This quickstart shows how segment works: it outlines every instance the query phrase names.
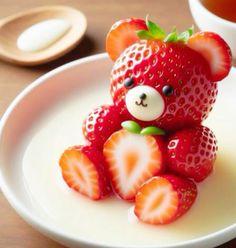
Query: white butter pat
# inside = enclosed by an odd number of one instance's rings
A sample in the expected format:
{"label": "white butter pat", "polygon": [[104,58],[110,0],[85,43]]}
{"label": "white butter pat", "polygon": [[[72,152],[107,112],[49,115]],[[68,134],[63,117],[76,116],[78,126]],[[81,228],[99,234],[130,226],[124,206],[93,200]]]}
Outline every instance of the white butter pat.
{"label": "white butter pat", "polygon": [[28,52],[36,52],[44,49],[55,43],[55,42],[67,33],[71,26],[71,25],[68,21],[60,19],[51,19],[49,20],[43,21],[36,24],[30,27],[20,34],[20,35],[17,40],[17,46],[20,50]]}

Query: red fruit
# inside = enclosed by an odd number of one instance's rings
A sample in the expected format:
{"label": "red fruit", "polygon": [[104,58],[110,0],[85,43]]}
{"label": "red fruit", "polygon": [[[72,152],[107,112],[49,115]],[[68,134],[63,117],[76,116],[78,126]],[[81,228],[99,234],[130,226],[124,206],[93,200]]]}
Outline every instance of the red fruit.
{"label": "red fruit", "polygon": [[[183,127],[191,126],[200,124],[207,117],[215,102],[217,94],[217,84],[211,81],[211,75],[209,66],[207,62],[200,53],[193,50],[183,43],[173,42],[165,42],[157,40],[141,40],[132,45],[125,50],[114,64],[111,77],[111,86],[110,90],[114,103],[117,107],[118,111],[122,114],[124,119],[133,119],[142,126],[153,125],[157,126],[167,131],[171,131],[179,129]],[[163,113],[154,121],[145,123],[133,117],[128,111],[125,102],[126,93],[133,88],[140,85],[150,86],[158,91],[163,98],[165,107]],[[125,88],[124,81],[128,78],[133,78],[133,84],[131,88]],[[163,88],[168,85],[172,86],[173,91],[169,95],[163,93]]]}
{"label": "red fruit", "polygon": [[163,176],[153,177],[145,183],[143,185],[139,190],[136,196],[135,207],[134,211],[137,217],[142,221],[149,224],[166,224],[172,222],[181,216],[189,210],[193,204],[196,198],[197,194],[197,189],[195,184],[191,181],[187,179],[171,175],[165,175]]}
{"label": "red fruit", "polygon": [[118,131],[111,135],[104,145],[103,153],[107,163],[111,183],[116,194],[120,196],[122,199],[131,201],[134,200],[136,193],[139,188],[146,180],[159,173],[163,170],[163,146],[161,138],[157,137],[149,136],[143,136],[139,134],[133,134],[123,129]]}
{"label": "red fruit", "polygon": [[98,148],[102,149],[103,147],[104,142],[108,139],[110,135],[121,128],[121,124],[120,115],[115,106],[111,105],[104,105],[95,109],[88,115],[83,124],[83,133],[86,139],[91,142],[92,145],[97,147]]}
{"label": "red fruit", "polygon": [[105,163],[102,154],[94,148],[90,146],[75,146],[65,150],[61,156],[59,163],[61,168],[62,174],[63,177],[68,186],[93,200],[98,200],[110,194],[111,190],[106,172],[104,166]]}
{"label": "red fruit", "polygon": [[216,158],[217,146],[216,138],[212,131],[209,128],[201,126],[191,128],[182,130],[177,132],[169,138],[168,145],[167,156],[168,166],[170,170],[181,175],[192,178],[197,182],[204,180],[211,172],[213,168],[214,162]]}
{"label": "red fruit", "polygon": [[139,40],[138,36],[136,35],[136,31],[139,30],[147,29],[146,25],[144,20],[135,18],[130,18],[124,20],[118,21],[113,25],[107,35],[106,40],[106,50],[113,61],[115,61],[122,52],[129,46]]}
{"label": "red fruit", "polygon": [[212,75],[212,81],[216,82],[221,80],[228,75],[229,72],[232,65],[232,58],[231,51],[229,47],[225,41],[217,34],[212,32],[199,32],[189,38],[188,42],[188,46],[196,51],[197,51],[202,54],[202,55],[208,62],[210,66]]}

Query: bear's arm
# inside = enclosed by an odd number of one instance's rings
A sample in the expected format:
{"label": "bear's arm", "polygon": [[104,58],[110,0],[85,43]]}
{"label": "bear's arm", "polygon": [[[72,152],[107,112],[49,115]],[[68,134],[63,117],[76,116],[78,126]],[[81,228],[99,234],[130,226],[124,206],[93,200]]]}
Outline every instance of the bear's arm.
{"label": "bear's arm", "polygon": [[83,126],[83,133],[85,138],[94,146],[102,150],[103,146],[103,145],[110,136],[112,134],[122,128],[121,125],[122,120],[120,114],[117,109],[115,105],[103,105],[101,106],[96,108],[88,115],[84,121]]}
{"label": "bear's arm", "polygon": [[189,128],[183,129],[177,131],[168,138],[167,149],[167,165],[170,171],[193,179],[198,182],[203,180],[211,173],[216,157],[217,147],[217,143],[216,138],[213,132],[207,127],[200,125]]}

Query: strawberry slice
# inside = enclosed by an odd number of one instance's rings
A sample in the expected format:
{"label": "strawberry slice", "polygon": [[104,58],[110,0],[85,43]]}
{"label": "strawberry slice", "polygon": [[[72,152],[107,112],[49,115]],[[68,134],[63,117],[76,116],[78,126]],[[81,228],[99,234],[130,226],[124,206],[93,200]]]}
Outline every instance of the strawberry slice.
{"label": "strawberry slice", "polygon": [[123,129],[118,131],[111,135],[104,145],[103,153],[105,158],[107,162],[108,169],[110,176],[111,183],[116,194],[120,197],[125,200],[133,201],[135,197],[136,193],[139,188],[146,180],[159,173],[163,170],[163,143],[160,137],[147,136],[143,136],[138,134],[131,133]]}
{"label": "strawberry slice", "polygon": [[135,203],[135,207],[134,212],[137,217],[142,221],[149,224],[166,224],[172,222],[181,216],[189,210],[194,202],[196,198],[197,194],[197,189],[195,184],[191,181],[187,179],[171,175],[164,175],[160,176],[154,177],[149,180],[141,187],[137,193]]}
{"label": "strawberry slice", "polygon": [[104,166],[104,160],[102,154],[92,147],[87,145],[88,146],[76,146],[69,148],[65,150],[61,157],[59,162],[61,169],[63,178],[69,187],[94,200],[100,199],[110,194],[111,190],[106,172]]}
{"label": "strawberry slice", "polygon": [[124,20],[118,21],[113,25],[107,35],[106,40],[106,50],[113,61],[115,61],[118,57],[127,47],[136,42],[140,39],[139,38],[136,34],[137,29],[138,30],[147,30],[147,27],[144,20],[142,19],[133,18],[129,18]]}
{"label": "strawberry slice", "polygon": [[217,34],[212,32],[199,32],[189,38],[187,45],[194,50],[200,53],[207,61],[210,66],[211,71],[212,75],[212,79],[214,82],[222,80],[223,78],[227,76],[230,70],[232,63],[232,58],[231,51],[229,47],[225,41]]}

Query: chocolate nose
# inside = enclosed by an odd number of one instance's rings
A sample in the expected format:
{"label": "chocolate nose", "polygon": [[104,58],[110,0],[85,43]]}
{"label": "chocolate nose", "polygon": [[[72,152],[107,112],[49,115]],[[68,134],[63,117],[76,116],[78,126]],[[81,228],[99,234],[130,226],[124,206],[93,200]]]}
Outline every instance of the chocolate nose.
{"label": "chocolate nose", "polygon": [[138,97],[142,100],[145,100],[147,96],[145,93],[143,93]]}

